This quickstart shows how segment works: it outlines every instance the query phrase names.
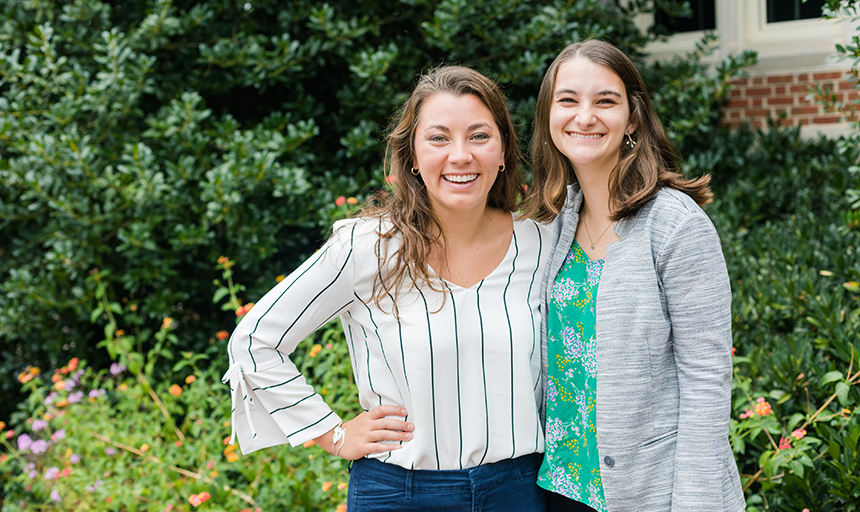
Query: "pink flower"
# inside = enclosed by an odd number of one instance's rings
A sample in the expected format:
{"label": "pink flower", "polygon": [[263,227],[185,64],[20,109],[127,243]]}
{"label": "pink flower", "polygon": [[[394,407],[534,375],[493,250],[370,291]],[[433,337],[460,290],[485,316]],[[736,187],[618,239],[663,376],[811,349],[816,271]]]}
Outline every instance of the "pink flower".
{"label": "pink flower", "polygon": [[783,450],[791,448],[790,439],[782,437],[779,444],[777,451]]}
{"label": "pink flower", "polygon": [[43,453],[48,450],[48,445],[47,441],[41,439],[33,442],[30,447],[30,451],[34,454],[39,454]]}
{"label": "pink flower", "polygon": [[734,356],[735,356],[737,351],[736,347],[732,347],[731,350],[731,355]]}
{"label": "pink flower", "polygon": [[755,407],[755,413],[762,417],[770,415],[772,411],[770,404],[762,397],[757,398],[757,403]]}
{"label": "pink flower", "polygon": [[[18,437],[17,442],[18,449],[21,451],[26,451],[30,448],[33,443],[33,441],[27,434],[23,434]],[[14,435],[13,431],[8,431],[11,433]],[[7,439],[10,437],[7,433]]]}
{"label": "pink flower", "polygon": [[36,419],[33,423],[31,427],[33,431],[38,431],[42,429],[48,425],[47,421],[45,421],[41,419]]}
{"label": "pink flower", "polygon": [[791,432],[791,436],[798,440],[802,439],[806,434],[807,433],[805,429],[799,428]]}
{"label": "pink flower", "polygon": [[55,502],[59,502],[63,500],[62,499],[57,490],[53,490],[52,492],[51,490],[50,496],[51,500]]}
{"label": "pink flower", "polygon": [[756,414],[750,409],[745,409],[745,410],[740,416],[741,419],[745,419],[753,417]]}
{"label": "pink flower", "polygon": [[51,435],[51,439],[55,442],[59,440],[63,439],[66,437],[66,433],[64,429],[59,429]]}
{"label": "pink flower", "polygon": [[336,206],[340,207],[341,206],[346,203],[347,200],[345,196],[339,196],[335,201]]}
{"label": "pink flower", "polygon": [[54,479],[58,477],[60,470],[56,467],[52,467],[48,469],[47,469],[45,473],[44,477],[46,480],[50,480]]}

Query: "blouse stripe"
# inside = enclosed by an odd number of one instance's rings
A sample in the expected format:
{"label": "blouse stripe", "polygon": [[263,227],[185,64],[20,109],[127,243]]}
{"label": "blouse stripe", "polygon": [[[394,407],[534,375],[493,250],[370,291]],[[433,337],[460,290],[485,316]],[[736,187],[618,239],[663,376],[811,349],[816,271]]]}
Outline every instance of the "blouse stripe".
{"label": "blouse stripe", "polygon": [[516,263],[519,252],[517,242],[516,232],[514,229],[513,236],[513,241],[515,252],[510,273],[502,296],[505,313],[509,331],[510,357],[510,372],[511,379],[510,384],[511,390],[510,394],[511,400],[511,434],[512,450],[511,459],[516,452],[515,417],[514,411],[515,391],[514,380],[515,382],[515,373],[514,369],[515,363],[515,356],[513,334],[513,330],[511,323],[510,314],[508,308],[507,292],[513,275],[516,269]]}
{"label": "blouse stripe", "polygon": [[312,394],[307,396],[290,405],[276,409],[270,411],[270,415],[280,411],[288,409],[295,406],[312,397],[315,396],[315,393]]}
{"label": "blouse stripe", "polygon": [[429,309],[426,299],[422,291],[419,288],[418,291],[424,303],[427,322],[428,341],[430,353],[430,369],[432,413],[433,423],[433,432],[435,453],[436,457],[437,469],[440,469],[440,461],[438,447],[438,440],[436,436],[437,429],[436,420],[435,380],[434,363],[433,351],[432,334]]}
{"label": "blouse stripe", "polygon": [[[303,309],[282,335],[278,343],[273,349],[277,350],[287,334],[316,300],[322,295],[343,275],[343,271],[351,259],[353,248],[353,243],[354,235],[351,235],[350,242],[350,249],[344,262],[334,279],[329,284],[322,288],[312,300],[307,303]],[[352,231],[354,234],[355,227],[353,225]]]}
{"label": "blouse stripe", "polygon": [[484,452],[478,465],[482,465],[489,448],[489,412],[487,388],[486,377],[485,350],[485,345],[483,321],[480,305],[480,289],[485,281],[482,280],[476,289],[476,303],[479,320],[479,326],[481,334],[481,366],[483,386],[483,394],[485,406],[486,438]]}
{"label": "blouse stripe", "polygon": [[452,304],[454,327],[455,354],[456,358],[456,371],[458,415],[459,437],[459,453],[458,457],[459,465],[459,469],[463,469],[463,462],[462,458],[463,448],[463,434],[462,411],[460,384],[460,361],[459,338],[459,326],[457,320],[457,310],[454,295],[448,284],[443,282],[450,293],[450,297]]}
{"label": "blouse stripe", "polygon": [[400,403],[404,403],[405,401],[399,385],[397,382],[395,375],[387,359],[385,352],[384,346],[378,332],[378,326],[374,320],[372,311],[362,299],[355,294],[357,299],[364,305],[368,312],[369,317],[374,327],[374,333],[379,343],[380,351],[383,357],[385,364],[388,369],[399,395],[400,399]]}
{"label": "blouse stripe", "polygon": [[300,375],[296,375],[296,376],[284,382],[278,384],[270,385],[272,386],[260,387],[252,388],[252,391],[263,390],[265,390],[275,388],[289,383],[300,377]]}
{"label": "blouse stripe", "polygon": [[317,421],[311,424],[288,435],[288,438],[292,437],[301,432],[316,425],[324,420],[333,414],[334,414],[334,411],[330,411],[330,412],[321,418]]}
{"label": "blouse stripe", "polygon": [[[254,372],[257,372],[257,364],[252,351],[252,347],[254,339],[254,335],[263,319],[275,306],[280,299],[289,291],[292,286],[298,282],[302,276],[313,268],[328,251],[328,248],[324,251],[321,251],[317,257],[309,267],[307,268],[288,285],[278,297],[260,317],[257,321],[252,331],[248,336],[248,351],[254,367]],[[283,356],[278,353],[281,359],[283,363]]]}

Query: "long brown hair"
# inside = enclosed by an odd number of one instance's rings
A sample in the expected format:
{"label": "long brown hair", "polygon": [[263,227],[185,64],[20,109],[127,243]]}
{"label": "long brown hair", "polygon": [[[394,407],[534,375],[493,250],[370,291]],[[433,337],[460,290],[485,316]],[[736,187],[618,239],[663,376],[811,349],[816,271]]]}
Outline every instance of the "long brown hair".
{"label": "long brown hair", "polygon": [[541,221],[552,220],[563,208],[566,198],[568,184],[577,182],[572,164],[554,145],[550,131],[550,114],[558,70],[562,64],[577,57],[582,57],[608,68],[618,75],[624,85],[629,105],[631,123],[636,123],[636,130],[631,135],[636,144],[632,149],[623,143],[618,162],[609,174],[609,189],[612,213],[610,218],[616,221],[633,215],[663,187],[670,187],[686,193],[702,206],[713,199],[709,189],[710,176],[706,175],[694,180],[685,179],[680,171],[680,161],[677,150],[667,135],[652,104],[638,70],[626,55],[610,43],[598,40],[589,40],[569,45],[555,59],[544,76],[537,101],[533,138],[531,148],[533,180],[527,213]]}
{"label": "long brown hair", "polygon": [[[434,244],[445,244],[444,230],[433,210],[422,177],[411,174],[412,165],[415,160],[414,141],[422,105],[435,93],[448,93],[456,96],[473,95],[481,100],[491,113],[500,133],[504,154],[505,171],[499,173],[488,194],[487,206],[511,212],[520,209],[524,180],[519,165],[520,155],[514,126],[508,110],[507,100],[496,83],[474,70],[460,66],[441,66],[420,77],[413,92],[392,120],[387,137],[386,160],[386,173],[394,193],[374,195],[357,215],[384,219],[391,227],[387,231],[379,233],[379,271],[374,283],[373,298],[377,304],[389,293],[396,298],[403,289],[424,284],[437,291],[444,291],[441,282],[428,271],[428,258]],[[399,248],[389,252],[390,240],[400,238]]]}

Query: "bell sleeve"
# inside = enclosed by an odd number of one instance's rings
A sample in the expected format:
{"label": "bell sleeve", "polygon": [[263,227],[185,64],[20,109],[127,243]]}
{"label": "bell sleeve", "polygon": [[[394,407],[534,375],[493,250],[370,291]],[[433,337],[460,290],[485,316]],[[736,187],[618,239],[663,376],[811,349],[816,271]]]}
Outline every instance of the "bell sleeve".
{"label": "bell sleeve", "polygon": [[354,301],[354,286],[355,232],[358,219],[336,222],[333,235],[325,245],[256,303],[240,322],[231,336],[228,346],[230,366],[222,381],[229,384],[232,398],[231,445],[238,438],[242,453],[248,453],[267,447],[287,443],[296,446],[325,433],[342,421],[305,379],[290,358],[297,345],[331,319],[347,311]]}

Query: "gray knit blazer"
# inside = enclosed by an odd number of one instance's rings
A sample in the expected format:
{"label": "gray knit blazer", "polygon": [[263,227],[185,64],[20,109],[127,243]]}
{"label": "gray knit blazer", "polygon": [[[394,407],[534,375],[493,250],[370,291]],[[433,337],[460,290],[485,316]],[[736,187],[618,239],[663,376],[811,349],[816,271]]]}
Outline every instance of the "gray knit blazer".
{"label": "gray knit blazer", "polygon": [[[664,188],[634,216],[618,222],[614,230],[621,239],[608,245],[597,297],[597,437],[601,476],[607,506],[610,512],[693,511],[744,511],[745,505],[737,468],[728,440],[732,376],[731,295],[729,280],[716,229],[703,211],[687,194]],[[577,185],[569,187],[566,207],[551,225],[556,243],[543,283],[543,304],[545,312],[550,291],[574,238],[582,196]],[[547,336],[545,320],[542,327],[542,381],[546,384]]]}

